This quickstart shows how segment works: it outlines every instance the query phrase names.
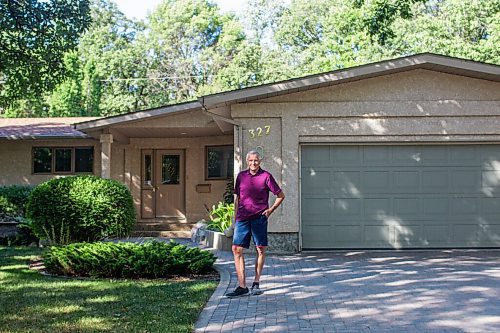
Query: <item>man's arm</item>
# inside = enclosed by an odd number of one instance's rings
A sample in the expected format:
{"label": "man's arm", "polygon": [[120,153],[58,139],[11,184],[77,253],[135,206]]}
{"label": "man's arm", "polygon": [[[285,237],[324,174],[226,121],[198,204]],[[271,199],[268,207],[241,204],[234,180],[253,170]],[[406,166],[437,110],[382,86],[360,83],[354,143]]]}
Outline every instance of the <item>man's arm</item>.
{"label": "man's arm", "polygon": [[285,197],[285,195],[283,191],[281,191],[277,196],[277,197],[273,205],[269,208],[263,212],[263,216],[264,215],[268,218],[281,204],[283,201]]}
{"label": "man's arm", "polygon": [[234,194],[234,209],[233,224],[236,220],[234,219],[236,219],[238,206],[239,200],[239,196],[236,194]]}

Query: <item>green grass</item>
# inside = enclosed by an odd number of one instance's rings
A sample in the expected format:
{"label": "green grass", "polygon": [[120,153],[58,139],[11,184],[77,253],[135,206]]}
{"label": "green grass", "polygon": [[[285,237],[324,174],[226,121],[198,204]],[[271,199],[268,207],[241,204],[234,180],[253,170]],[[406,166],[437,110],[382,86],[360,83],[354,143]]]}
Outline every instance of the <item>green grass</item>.
{"label": "green grass", "polygon": [[136,280],[73,279],[46,277],[28,268],[29,260],[42,254],[42,249],[23,247],[0,247],[0,332],[158,332],[192,332],[196,319],[217,285],[217,281],[209,280]]}

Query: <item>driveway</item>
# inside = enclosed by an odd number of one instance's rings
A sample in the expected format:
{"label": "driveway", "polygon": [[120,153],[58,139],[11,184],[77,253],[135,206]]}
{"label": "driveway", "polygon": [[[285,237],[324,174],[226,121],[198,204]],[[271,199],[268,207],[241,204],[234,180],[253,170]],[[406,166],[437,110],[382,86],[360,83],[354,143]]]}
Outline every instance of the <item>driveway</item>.
{"label": "driveway", "polygon": [[[259,296],[249,296],[236,299],[227,299],[222,295],[236,286],[237,281],[232,262],[232,255],[228,252],[218,252],[217,266],[221,273],[221,283],[200,316],[195,328],[196,332],[407,332],[500,332],[500,250],[441,250],[437,251],[354,251],[289,255],[283,256],[273,255],[268,257],[261,283],[264,294]],[[247,258],[248,285],[252,283],[253,269],[253,258]]]}

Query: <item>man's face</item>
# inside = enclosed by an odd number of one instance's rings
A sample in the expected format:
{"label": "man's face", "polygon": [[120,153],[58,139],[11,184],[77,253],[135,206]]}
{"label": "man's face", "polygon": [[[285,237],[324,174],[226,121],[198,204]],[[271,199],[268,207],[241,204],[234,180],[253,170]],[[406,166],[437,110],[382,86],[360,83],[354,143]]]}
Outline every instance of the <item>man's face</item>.
{"label": "man's face", "polygon": [[260,161],[257,155],[251,154],[250,154],[247,159],[247,163],[248,167],[251,172],[257,172],[260,166]]}

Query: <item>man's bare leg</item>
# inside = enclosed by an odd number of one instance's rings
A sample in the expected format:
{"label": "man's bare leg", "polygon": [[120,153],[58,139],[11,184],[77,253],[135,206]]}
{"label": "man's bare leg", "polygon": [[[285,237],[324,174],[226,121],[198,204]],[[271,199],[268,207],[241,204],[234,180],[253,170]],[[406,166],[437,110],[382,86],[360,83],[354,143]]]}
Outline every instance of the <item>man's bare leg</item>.
{"label": "man's bare leg", "polygon": [[257,247],[256,246],[257,254],[257,255],[255,263],[255,277],[254,282],[255,282],[259,283],[260,281],[261,274],[263,270],[265,261],[265,253],[266,247],[261,246]]}
{"label": "man's bare leg", "polygon": [[239,286],[242,288],[246,288],[245,269],[245,264],[243,252],[243,247],[233,245],[232,248],[233,253],[234,257],[234,261],[237,274],[238,282]]}

